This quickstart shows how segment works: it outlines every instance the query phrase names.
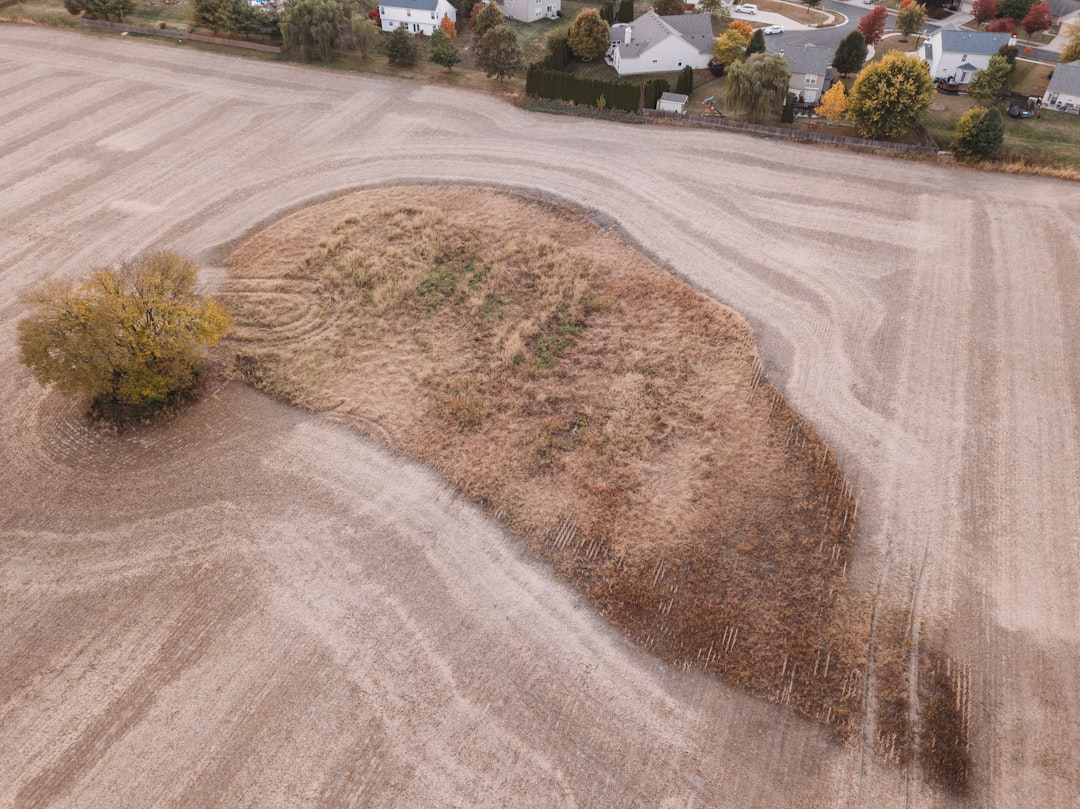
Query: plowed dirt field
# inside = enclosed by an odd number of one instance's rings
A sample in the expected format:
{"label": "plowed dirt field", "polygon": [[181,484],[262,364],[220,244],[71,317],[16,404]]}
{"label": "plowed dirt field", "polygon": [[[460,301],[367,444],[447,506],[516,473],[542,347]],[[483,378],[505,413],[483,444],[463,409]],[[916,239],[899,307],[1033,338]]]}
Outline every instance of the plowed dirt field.
{"label": "plowed dirt field", "polygon": [[[1079,310],[1080,186],[798,147],[732,135],[536,116],[483,96],[192,51],[181,47],[0,25],[0,765],[0,807],[387,806],[391,807],[1073,807],[1080,788],[1080,377],[1073,354]],[[679,274],[743,314],[754,327],[766,374],[833,447],[859,498],[859,533],[848,576],[880,604],[872,630],[908,656],[880,664],[913,667],[919,649],[941,647],[972,723],[972,791],[958,798],[925,783],[915,761],[891,763],[874,750],[883,706],[871,698],[865,726],[848,744],[835,744],[824,729],[698,672],[673,669],[633,644],[432,472],[378,448],[327,418],[290,409],[237,383],[222,386],[174,422],[120,438],[88,430],[64,401],[40,389],[17,362],[14,322],[25,313],[17,294],[49,276],[65,277],[149,249],[174,249],[200,258],[212,287],[225,275],[218,263],[233,240],[289,210],[353,187],[435,181],[506,185],[594,209]]]}

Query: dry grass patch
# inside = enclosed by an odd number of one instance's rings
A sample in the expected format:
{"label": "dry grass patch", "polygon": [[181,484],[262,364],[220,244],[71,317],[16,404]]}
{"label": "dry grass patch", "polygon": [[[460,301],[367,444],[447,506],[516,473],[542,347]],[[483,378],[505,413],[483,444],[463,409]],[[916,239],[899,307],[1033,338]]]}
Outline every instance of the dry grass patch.
{"label": "dry grass patch", "polygon": [[920,716],[919,753],[920,762],[928,780],[954,792],[963,793],[970,788],[972,776],[970,742],[971,702],[971,674],[969,669],[936,650],[926,650],[921,657],[919,679]]}
{"label": "dry grass patch", "polygon": [[649,259],[588,220],[580,210],[537,202],[493,189],[458,187],[368,189],[299,211],[246,240],[230,258],[231,274],[221,294],[237,322],[231,345],[251,381],[307,408],[353,417],[358,429],[441,470],[454,484],[490,509],[587,595],[611,621],[670,662],[704,668],[843,733],[861,717],[868,621],[865,603],[845,589],[845,570],[852,551],[857,505],[833,456],[817,434],[766,381],[748,326],[738,315],[660,270]]}

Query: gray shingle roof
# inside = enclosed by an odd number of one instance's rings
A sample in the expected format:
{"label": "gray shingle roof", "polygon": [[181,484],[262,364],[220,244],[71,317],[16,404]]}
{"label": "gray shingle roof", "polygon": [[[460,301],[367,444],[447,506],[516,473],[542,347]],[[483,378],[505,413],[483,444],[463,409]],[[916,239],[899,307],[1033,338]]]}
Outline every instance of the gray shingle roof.
{"label": "gray shingle roof", "polygon": [[992,55],[997,53],[1002,46],[1008,44],[1010,35],[1003,33],[980,32],[956,30],[941,30],[942,51],[946,53],[977,54]]}
{"label": "gray shingle roof", "polygon": [[[636,58],[654,45],[671,36],[680,37],[696,47],[702,53],[712,53],[713,41],[710,15],[702,14],[667,16],[661,17],[651,9],[631,23],[618,23],[611,27],[611,43],[618,46],[623,58]],[[627,28],[631,29],[631,41],[627,44],[625,37]]]}
{"label": "gray shingle roof", "polygon": [[685,104],[688,100],[688,95],[669,92],[664,92],[661,96],[661,100],[671,102]]}
{"label": "gray shingle roof", "polygon": [[1075,11],[1080,10],[1080,3],[1075,0],[1046,0],[1049,6],[1053,15],[1060,17],[1070,14]]}
{"label": "gray shingle roof", "polygon": [[1080,60],[1071,62],[1059,64],[1055,66],[1053,75],[1046,91],[1062,93],[1075,96],[1080,95]]}
{"label": "gray shingle roof", "polygon": [[784,50],[784,58],[791,73],[812,74],[824,76],[831,63],[834,53],[831,49],[816,46],[812,44],[801,46]]}
{"label": "gray shingle roof", "polygon": [[711,53],[715,43],[712,30],[711,15],[707,14],[687,14],[661,17],[662,21],[677,31],[685,40],[698,47],[699,51],[703,53]]}

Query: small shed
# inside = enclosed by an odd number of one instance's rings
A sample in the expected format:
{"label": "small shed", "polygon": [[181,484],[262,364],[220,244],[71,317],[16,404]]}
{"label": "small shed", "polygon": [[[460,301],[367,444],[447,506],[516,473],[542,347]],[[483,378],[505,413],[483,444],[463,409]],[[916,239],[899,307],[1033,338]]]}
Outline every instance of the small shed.
{"label": "small shed", "polygon": [[684,114],[686,105],[688,101],[688,95],[669,92],[665,92],[661,96],[656,105],[657,111],[666,111],[680,114]]}

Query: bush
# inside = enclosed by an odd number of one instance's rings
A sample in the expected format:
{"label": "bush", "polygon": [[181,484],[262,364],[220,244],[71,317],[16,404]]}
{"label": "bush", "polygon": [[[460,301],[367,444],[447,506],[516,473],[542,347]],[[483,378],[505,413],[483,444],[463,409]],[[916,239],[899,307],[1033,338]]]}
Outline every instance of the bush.
{"label": "bush", "polygon": [[611,45],[610,25],[601,18],[595,9],[585,9],[577,15],[570,27],[568,37],[568,43],[573,53],[582,58],[588,60],[604,55]]}
{"label": "bush", "polygon": [[389,63],[396,66],[405,67],[411,67],[417,64],[419,57],[419,47],[414,37],[409,34],[403,25],[393,30],[387,39],[386,47]]}
{"label": "bush", "polygon": [[692,67],[687,64],[680,73],[676,85],[675,92],[689,96],[693,92],[694,80]]}
{"label": "bush", "polygon": [[80,283],[51,282],[23,299],[33,307],[33,313],[17,325],[21,359],[40,383],[54,386],[61,394],[81,396],[92,409],[106,415],[118,413],[144,414],[161,408],[194,388],[203,349],[216,343],[228,328],[228,317],[220,305],[195,292],[196,266],[172,252],[153,255],[140,262],[122,264],[119,268],[97,270]]}
{"label": "bush", "polygon": [[88,19],[112,20],[123,21],[125,17],[135,9],[136,3],[132,0],[65,0],[64,7],[71,14],[83,13]]}
{"label": "bush", "polygon": [[999,111],[995,108],[976,107],[968,110],[960,119],[955,130],[957,155],[965,159],[976,161],[992,158],[1002,145],[1004,137],[1004,121]]}

